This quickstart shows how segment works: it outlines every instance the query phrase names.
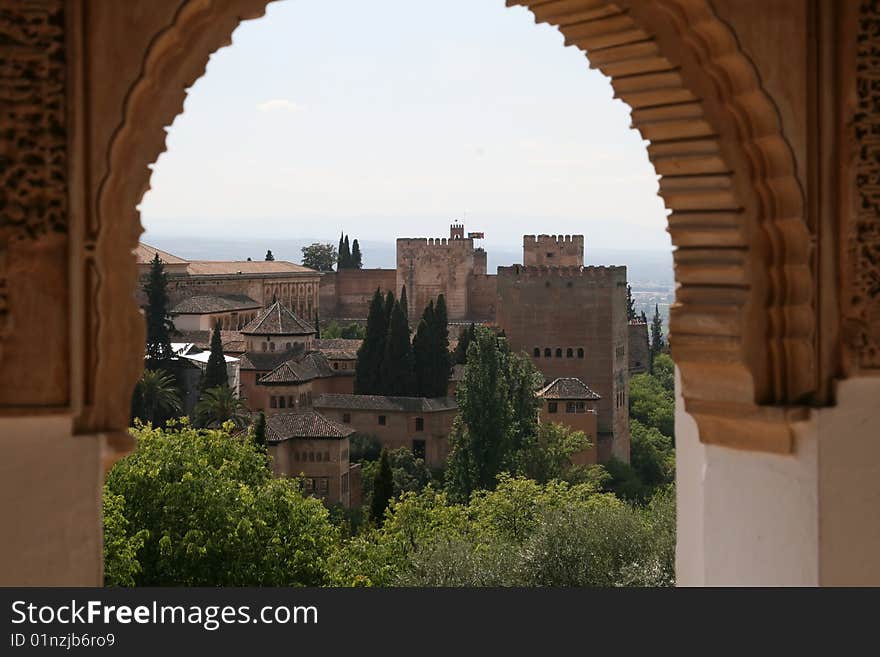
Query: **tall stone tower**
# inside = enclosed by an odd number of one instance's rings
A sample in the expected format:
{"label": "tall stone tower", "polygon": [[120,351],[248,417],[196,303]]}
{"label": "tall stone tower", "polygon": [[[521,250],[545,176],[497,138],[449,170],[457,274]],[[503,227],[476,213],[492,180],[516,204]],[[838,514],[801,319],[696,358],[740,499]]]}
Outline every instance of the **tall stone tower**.
{"label": "tall stone tower", "polygon": [[569,266],[580,267],[584,265],[584,235],[545,235],[525,235],[523,239],[523,265],[528,266]]}
{"label": "tall stone tower", "polygon": [[456,221],[450,225],[450,239],[455,240],[464,239],[465,236],[464,231],[464,224],[460,222]]}

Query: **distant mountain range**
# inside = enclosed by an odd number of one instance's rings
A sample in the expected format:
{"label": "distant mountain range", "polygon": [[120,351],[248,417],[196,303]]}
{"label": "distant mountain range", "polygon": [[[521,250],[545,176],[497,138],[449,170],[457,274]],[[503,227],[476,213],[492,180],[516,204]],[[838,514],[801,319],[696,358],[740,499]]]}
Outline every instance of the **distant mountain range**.
{"label": "distant mountain range", "polygon": [[[186,259],[211,260],[262,260],[265,256],[267,249],[271,249],[276,259],[299,263],[301,259],[301,248],[314,242],[337,243],[339,239],[315,238],[273,238],[213,239],[201,237],[171,236],[149,233],[143,238],[146,243]],[[628,269],[628,279],[635,288],[671,288],[673,284],[672,251],[654,251],[598,248],[592,249],[587,243],[585,257],[587,265],[626,265]],[[363,256],[364,268],[394,268],[396,264],[396,245],[392,242],[359,240]],[[508,246],[494,246],[486,243],[489,272],[494,273],[497,267],[522,262],[522,249]]]}

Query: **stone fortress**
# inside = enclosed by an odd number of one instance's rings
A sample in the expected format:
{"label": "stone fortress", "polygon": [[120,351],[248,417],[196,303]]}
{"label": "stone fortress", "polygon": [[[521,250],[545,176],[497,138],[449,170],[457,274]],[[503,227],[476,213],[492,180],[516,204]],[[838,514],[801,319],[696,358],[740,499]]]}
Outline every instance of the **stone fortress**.
{"label": "stone fortress", "polygon": [[395,269],[351,269],[322,274],[292,263],[254,261],[221,263],[188,261],[141,244],[137,254],[143,277],[155,252],[166,264],[171,284],[172,314],[177,327],[199,333],[198,341],[205,342],[214,323],[219,320],[224,331],[237,332],[275,299],[305,321],[365,320],[374,291],[401,293],[406,286],[411,320],[416,320],[427,303],[442,293],[446,299],[452,339],[464,324],[473,322],[502,328],[514,349],[528,353],[548,383],[559,377],[579,379],[597,393],[597,458],[602,463],[612,456],[629,460],[628,375],[645,370],[647,363],[647,326],[627,321],[626,266],[585,266],[583,235],[526,235],[523,239],[522,264],[499,267],[494,275],[487,272],[487,252],[476,243],[485,236],[479,232],[466,233],[463,223],[454,222],[447,237],[398,238]]}

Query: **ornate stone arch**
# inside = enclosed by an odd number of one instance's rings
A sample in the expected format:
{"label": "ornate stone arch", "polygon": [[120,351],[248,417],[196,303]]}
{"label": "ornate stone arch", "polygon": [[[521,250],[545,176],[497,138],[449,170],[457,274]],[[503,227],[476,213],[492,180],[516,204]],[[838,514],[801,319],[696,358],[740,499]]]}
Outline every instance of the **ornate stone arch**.
{"label": "ornate stone arch", "polygon": [[[791,151],[784,137],[777,111],[733,34],[705,0],[508,0],[507,4],[528,6],[538,21],[557,25],[568,43],[587,52],[591,64],[610,77],[617,96],[632,107],[633,126],[650,142],[649,156],[661,178],[660,193],[670,211],[669,228],[675,247],[677,298],[671,317],[673,354],[681,371],[686,408],[697,420],[703,441],[780,452],[792,450],[790,421],[803,417],[817,383],[809,232],[804,217],[804,202]],[[270,0],[184,0],[172,23],[156,35],[145,55],[141,75],[128,92],[123,119],[109,148],[106,175],[99,187],[96,218],[86,237],[83,255],[94,326],[89,349],[92,376],[79,423],[82,431],[110,430],[128,425],[128,399],[118,394],[137,378],[139,362],[131,358],[132,346],[140,343],[143,329],[133,302],[122,310],[113,304],[128,295],[136,275],[134,257],[123,246],[135,248],[141,228],[135,207],[148,187],[149,168],[165,147],[165,128],[182,109],[186,90],[204,71],[210,54],[227,43],[239,21],[260,16]]]}

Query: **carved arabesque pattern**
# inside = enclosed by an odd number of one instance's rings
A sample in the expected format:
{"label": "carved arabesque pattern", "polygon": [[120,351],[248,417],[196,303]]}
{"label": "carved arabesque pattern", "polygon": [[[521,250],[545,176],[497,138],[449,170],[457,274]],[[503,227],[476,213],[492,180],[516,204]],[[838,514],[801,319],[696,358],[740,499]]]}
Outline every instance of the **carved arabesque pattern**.
{"label": "carved arabesque pattern", "polygon": [[5,333],[9,328],[13,309],[9,308],[6,274],[6,251],[11,240],[32,240],[51,232],[65,232],[67,227],[67,188],[65,114],[65,54],[63,0],[7,0],[0,9],[0,143],[0,348]]}
{"label": "carved arabesque pattern", "polygon": [[857,355],[859,368],[880,368],[880,1],[866,0],[860,3],[856,58],[856,76],[857,110],[853,120],[853,135],[858,145],[856,164],[856,186],[858,202],[848,237],[849,264],[854,270],[852,274],[851,309],[856,319],[849,341]]}

